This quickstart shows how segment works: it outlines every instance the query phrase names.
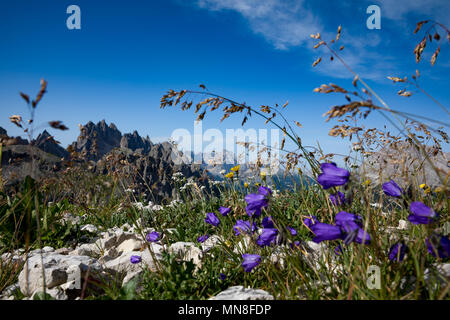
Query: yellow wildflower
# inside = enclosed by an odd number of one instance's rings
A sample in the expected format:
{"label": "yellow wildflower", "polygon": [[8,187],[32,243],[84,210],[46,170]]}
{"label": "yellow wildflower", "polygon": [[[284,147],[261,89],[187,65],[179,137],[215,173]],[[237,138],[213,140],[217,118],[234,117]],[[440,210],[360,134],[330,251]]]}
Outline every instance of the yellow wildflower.
{"label": "yellow wildflower", "polygon": [[237,165],[229,170],[233,171],[231,172],[239,172],[240,168],[240,165]]}
{"label": "yellow wildflower", "polygon": [[426,187],[426,184],[424,183],[419,186],[422,190],[423,189]]}
{"label": "yellow wildflower", "polygon": [[234,177],[234,173],[232,172],[231,172],[227,174],[226,173],[225,177],[231,179]]}
{"label": "yellow wildflower", "polygon": [[431,187],[428,186],[428,187],[423,191],[427,194],[431,192]]}
{"label": "yellow wildflower", "polygon": [[363,184],[367,186],[369,186],[371,184],[371,180],[369,179],[367,179]]}
{"label": "yellow wildflower", "polygon": [[434,191],[436,193],[438,193],[443,192],[443,188],[441,187],[436,187]]}
{"label": "yellow wildflower", "polygon": [[247,182],[245,182],[244,185],[245,188],[249,188],[247,187],[249,186]]}

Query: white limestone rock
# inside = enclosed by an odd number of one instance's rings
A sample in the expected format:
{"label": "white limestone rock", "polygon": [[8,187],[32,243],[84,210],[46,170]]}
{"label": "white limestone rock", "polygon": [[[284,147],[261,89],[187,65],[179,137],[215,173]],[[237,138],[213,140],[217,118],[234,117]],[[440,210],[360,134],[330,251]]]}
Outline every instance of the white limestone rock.
{"label": "white limestone rock", "polygon": [[138,251],[144,246],[145,242],[141,240],[133,239],[128,239],[121,243],[117,248],[117,252],[121,254],[124,253],[126,253],[134,251]]}
{"label": "white limestone rock", "polygon": [[203,251],[206,252],[210,250],[214,247],[218,245],[219,243],[224,242],[224,238],[216,235],[213,235],[207,239],[201,246]]}
{"label": "white limestone rock", "polygon": [[[93,270],[101,270],[101,266],[96,260],[86,256],[63,255],[50,252],[42,255],[45,278],[45,286],[49,289],[65,283],[72,278],[78,277],[77,281],[80,281],[84,274],[90,268]],[[33,255],[28,260],[28,266],[25,264],[24,268],[19,275],[19,283],[21,292],[27,296],[31,296],[35,292],[42,289],[43,282],[42,275],[41,255]],[[26,270],[28,270],[28,283],[27,281]],[[74,270],[79,270],[79,271],[74,274]]]}
{"label": "white limestone rock", "polygon": [[234,286],[229,288],[208,300],[274,300],[274,297],[267,292],[263,290],[259,289],[245,288],[242,286]]}
{"label": "white limestone rock", "polygon": [[[105,269],[113,272],[125,274],[140,272],[143,268],[147,268],[153,271],[157,270],[156,262],[154,261],[150,251],[147,249],[143,251],[133,251],[125,253],[118,257],[105,263]],[[141,256],[141,262],[136,264],[131,264],[131,256]],[[157,260],[162,258],[162,256],[155,254],[155,257]]]}
{"label": "white limestone rock", "polygon": [[92,233],[97,233],[98,231],[97,227],[91,224],[86,224],[88,225],[84,225],[79,229],[82,231],[86,231]]}
{"label": "white limestone rock", "polygon": [[101,253],[100,249],[99,245],[98,247],[95,243],[90,243],[88,244],[83,244],[78,247],[74,250],[68,253],[69,255],[80,256],[86,256],[93,257],[98,255]]}
{"label": "white limestone rock", "polygon": [[201,249],[195,246],[195,244],[191,242],[176,242],[169,247],[168,251],[173,254],[180,258],[180,259],[184,261],[188,261],[192,260],[194,264],[198,267],[200,267],[203,254]]}

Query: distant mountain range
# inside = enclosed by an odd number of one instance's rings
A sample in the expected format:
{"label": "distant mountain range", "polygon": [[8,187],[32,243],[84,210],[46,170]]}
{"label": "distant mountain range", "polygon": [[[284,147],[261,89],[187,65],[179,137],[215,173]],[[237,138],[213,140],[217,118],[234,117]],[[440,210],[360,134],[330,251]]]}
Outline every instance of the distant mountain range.
{"label": "distant mountain range", "polygon": [[[174,180],[172,178],[174,173],[181,172],[188,180],[197,182],[199,186],[207,186],[208,176],[200,166],[181,163],[174,163],[173,159],[179,152],[168,142],[153,144],[148,137],[142,139],[137,132],[122,134],[113,123],[107,125],[104,119],[96,124],[89,122],[85,125],[80,127],[80,135],[66,150],[45,130],[29,145],[28,141],[17,137],[9,137],[5,129],[0,128],[0,142],[4,145],[2,157],[2,174],[6,187],[15,185],[24,179],[27,174],[32,173],[36,179],[47,177],[57,174],[65,168],[65,163],[75,157],[78,162],[90,163],[93,172],[99,174],[108,174],[116,169],[118,165],[112,165],[110,161],[120,161],[125,172],[133,172],[135,181],[126,181],[135,188],[135,193],[140,195],[144,194],[148,200],[158,202],[176,197]],[[35,171],[31,170],[32,156],[36,165]]]}
{"label": "distant mountain range", "polygon": [[[45,130],[29,145],[28,141],[18,137],[9,137],[6,130],[0,127],[0,142],[4,145],[2,157],[2,173],[6,186],[16,184],[23,179],[30,170],[31,158],[30,150],[34,150],[33,155],[38,161],[36,176],[38,178],[55,174],[64,169],[64,163],[76,154],[78,160],[91,163],[94,173],[107,174],[115,168],[108,165],[108,159],[114,158],[124,162],[129,166],[128,170],[133,171],[137,174],[137,192],[141,194],[151,189],[152,197],[148,200],[157,201],[177,197],[173,176],[175,172],[180,172],[190,181],[206,186],[208,180],[222,180],[234,165],[240,164],[239,177],[241,181],[260,181],[261,170],[253,165],[240,162],[234,153],[227,151],[204,154],[184,153],[178,150],[176,146],[169,142],[153,143],[148,136],[144,138],[137,132],[122,134],[113,123],[108,124],[103,120],[96,124],[91,121],[80,127],[80,134],[77,139],[65,149]],[[428,163],[419,156],[413,161],[414,157],[407,156],[416,154],[415,150],[390,150],[381,150],[368,157],[360,171],[376,183],[380,184],[409,170],[410,174],[415,173],[420,165],[424,167],[425,175],[417,178],[419,182],[438,186],[439,179]],[[302,183],[300,176],[295,173],[285,179],[283,170],[278,170],[273,176],[277,188],[282,190],[291,188]],[[449,153],[442,153],[435,155],[430,155],[436,167],[445,175],[449,173]],[[315,183],[312,178],[304,177],[303,184]],[[381,178],[379,173],[382,166],[385,170]],[[193,162],[197,159],[203,159],[198,165]]]}
{"label": "distant mountain range", "polygon": [[442,184],[442,183],[435,170],[436,169],[444,180],[450,176],[450,153],[446,152],[437,152],[432,148],[424,145],[424,148],[435,169],[430,165],[423,153],[411,145],[404,143],[399,143],[394,147],[384,148],[368,156],[364,164],[361,168],[361,173],[363,173],[374,182],[378,184],[394,179],[404,188],[409,182],[403,177],[408,176],[408,180],[414,179],[418,185],[424,183],[431,186],[437,186]]}

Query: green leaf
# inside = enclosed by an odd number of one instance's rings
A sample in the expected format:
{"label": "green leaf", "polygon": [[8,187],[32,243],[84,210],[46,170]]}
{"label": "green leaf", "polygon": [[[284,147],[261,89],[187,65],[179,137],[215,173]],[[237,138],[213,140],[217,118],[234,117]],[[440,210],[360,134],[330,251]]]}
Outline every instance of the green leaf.
{"label": "green leaf", "polygon": [[123,286],[121,290],[121,295],[122,295],[124,300],[134,300],[136,297],[136,287],[138,283],[139,277],[140,276],[137,276]]}
{"label": "green leaf", "polygon": [[47,292],[44,296],[44,292],[39,292],[35,294],[33,300],[57,300],[51,296]]}

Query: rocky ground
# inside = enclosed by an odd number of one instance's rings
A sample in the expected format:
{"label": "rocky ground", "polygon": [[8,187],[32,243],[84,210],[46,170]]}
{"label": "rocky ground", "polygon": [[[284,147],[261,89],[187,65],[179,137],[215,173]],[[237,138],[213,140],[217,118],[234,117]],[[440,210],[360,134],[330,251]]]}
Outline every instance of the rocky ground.
{"label": "rocky ground", "polygon": [[[121,280],[121,285],[126,286],[129,282],[134,280],[138,281],[145,270],[157,271],[158,263],[162,258],[163,252],[176,255],[180,260],[187,261],[192,260],[197,268],[201,267],[202,261],[208,254],[209,250],[223,240],[216,236],[212,236],[200,245],[190,242],[177,242],[167,245],[160,242],[147,242],[144,236],[156,230],[149,228],[143,228],[126,224],[120,227],[115,227],[103,232],[98,231],[97,227],[91,224],[81,225],[80,218],[67,213],[64,218],[67,223],[80,224],[81,231],[88,231],[93,236],[75,248],[64,248],[55,249],[50,247],[34,250],[25,255],[25,249],[19,249],[12,253],[3,254],[1,258],[4,263],[14,263],[22,268],[18,278],[18,282],[5,289],[0,296],[0,300],[14,300],[19,291],[24,295],[24,300],[33,300],[43,292],[43,284],[45,279],[46,293],[56,300],[80,299],[83,294],[83,288],[88,282],[91,289],[96,290],[95,282],[99,282],[112,276]],[[246,300],[268,300],[274,298],[268,293],[261,290],[234,286],[210,299],[217,300],[239,299]],[[163,207],[156,205],[144,206],[139,202],[137,206],[152,210],[157,210]],[[131,263],[131,257],[140,257],[141,261],[135,264]],[[174,229],[157,230],[161,234],[173,232]]]}

